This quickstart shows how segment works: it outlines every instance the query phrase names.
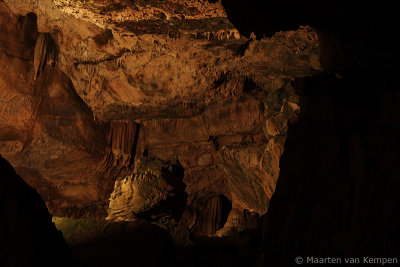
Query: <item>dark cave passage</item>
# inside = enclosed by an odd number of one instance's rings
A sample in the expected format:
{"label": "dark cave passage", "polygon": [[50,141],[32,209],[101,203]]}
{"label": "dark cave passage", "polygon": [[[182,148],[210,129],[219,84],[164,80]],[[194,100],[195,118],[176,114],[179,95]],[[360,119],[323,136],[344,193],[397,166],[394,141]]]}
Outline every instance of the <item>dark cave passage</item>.
{"label": "dark cave passage", "polygon": [[388,71],[371,70],[355,72],[343,72],[340,79],[332,75],[324,75],[298,80],[296,90],[301,97],[301,113],[298,122],[289,127],[288,136],[280,165],[281,170],[275,193],[271,199],[270,208],[266,216],[265,257],[267,266],[288,265],[296,265],[294,259],[298,256],[305,257],[338,257],[342,259],[346,257],[395,257],[400,246],[398,225],[400,221],[399,211],[400,203],[396,192],[399,187],[400,167],[400,153],[399,140],[400,122],[398,118],[400,103],[399,79],[395,73]]}

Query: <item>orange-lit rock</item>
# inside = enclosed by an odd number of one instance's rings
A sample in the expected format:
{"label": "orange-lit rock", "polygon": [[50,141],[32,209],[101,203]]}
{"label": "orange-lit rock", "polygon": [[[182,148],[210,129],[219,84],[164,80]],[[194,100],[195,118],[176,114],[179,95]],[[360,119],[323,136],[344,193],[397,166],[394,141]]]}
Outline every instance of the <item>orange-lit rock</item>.
{"label": "orange-lit rock", "polygon": [[[38,2],[6,0],[0,4],[2,14],[0,27],[8,35],[1,35],[0,64],[9,68],[0,70],[1,95],[0,152],[6,156],[28,183],[39,191],[53,214],[72,217],[97,217],[123,220],[135,215],[148,216],[162,203],[174,214],[175,227],[187,227],[197,234],[210,236],[230,232],[234,227],[223,228],[226,221],[233,226],[247,211],[265,215],[279,174],[279,162],[285,140],[288,121],[297,118],[299,100],[292,87],[295,78],[314,74],[322,69],[319,60],[320,52],[318,35],[312,28],[304,27],[258,40],[241,36],[228,19],[220,3],[175,1],[166,1],[147,4],[143,1],[120,1],[111,5],[108,1],[89,1],[84,5],[77,1],[43,0]],[[178,162],[183,169],[182,181],[185,195],[178,207],[167,200],[178,192],[161,175],[139,174],[140,164],[147,161],[160,162]]]}
{"label": "orange-lit rock", "polygon": [[115,183],[114,190],[111,194],[107,220],[118,221],[126,221],[133,220],[137,216],[156,217],[160,215],[156,213],[172,213],[168,215],[176,215],[180,216],[185,206],[186,201],[185,186],[182,182],[183,174],[179,165],[175,163],[166,164],[157,159],[146,159],[139,162],[135,175],[131,175],[124,177],[119,177]]}
{"label": "orange-lit rock", "polygon": [[[296,256],[393,256],[398,250],[398,181],[399,167],[398,83],[399,42],[395,40],[397,11],[384,4],[309,1],[175,0],[84,0],[2,0],[0,6],[0,153],[7,158],[27,183],[38,191],[45,201],[51,214],[65,217],[79,229],[80,223],[91,222],[100,227],[91,243],[73,248],[84,262],[97,266],[111,261],[113,265],[136,257],[128,250],[139,247],[129,229],[147,229],[138,240],[147,244],[146,237],[154,240],[135,252],[143,259],[151,259],[144,265],[205,266],[291,266]],[[166,239],[151,250],[157,235]],[[119,261],[112,260],[119,248],[123,250]],[[107,250],[108,241],[117,246]]]}

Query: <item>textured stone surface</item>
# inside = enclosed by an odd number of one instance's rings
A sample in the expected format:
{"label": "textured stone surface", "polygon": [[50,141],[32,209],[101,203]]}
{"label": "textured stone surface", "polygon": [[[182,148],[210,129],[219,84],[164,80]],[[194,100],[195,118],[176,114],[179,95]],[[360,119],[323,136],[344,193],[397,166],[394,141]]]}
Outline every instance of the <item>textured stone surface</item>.
{"label": "textured stone surface", "polygon": [[[317,1],[265,1],[257,0],[187,1],[173,0],[131,1],[3,0],[0,6],[0,54],[0,151],[44,198],[52,214],[76,218],[93,217],[135,221],[139,216],[168,231],[176,244],[188,246],[187,254],[194,257],[189,266],[218,265],[241,266],[268,264],[275,266],[292,265],[294,256],[302,254],[329,255],[332,250],[339,255],[392,253],[399,245],[387,235],[389,230],[395,233],[397,199],[391,188],[396,188],[397,162],[397,84],[399,52],[395,33],[398,27],[396,9],[384,5],[339,1],[328,3]],[[391,220],[393,224],[382,223],[375,214]],[[279,189],[273,198],[277,181]],[[184,256],[181,265],[188,266]],[[369,222],[379,225],[376,230]]]}
{"label": "textured stone surface", "polygon": [[[35,39],[40,38],[36,28],[35,16],[31,14],[25,17],[18,17],[14,15],[1,2],[1,26],[5,33],[1,35],[1,45],[2,65],[0,78],[2,116],[1,123],[1,153],[14,165],[16,169],[30,185],[37,189],[47,203],[51,212],[62,211],[71,215],[75,212],[69,210],[71,206],[78,206],[90,208],[85,212],[91,213],[90,206],[96,206],[99,201],[99,191],[101,180],[95,176],[103,171],[97,166],[106,148],[104,126],[94,123],[92,113],[75,92],[69,78],[54,65],[39,63],[40,67],[35,67]],[[56,46],[47,34],[46,44],[55,50]],[[46,55],[41,58],[49,59]]]}
{"label": "textured stone surface", "polygon": [[[160,212],[167,213],[169,209],[184,207],[186,198],[184,190],[184,185],[182,182],[183,172],[178,170],[179,166],[171,164],[165,164],[159,160],[155,159],[151,160],[147,159],[141,161],[138,165],[136,174],[120,178],[115,182],[114,189],[111,195],[107,220],[120,221],[124,221],[133,220],[136,215],[150,214],[156,216],[154,209],[158,209]],[[174,207],[177,202],[181,204]]]}
{"label": "textured stone surface", "polygon": [[[254,80],[259,86],[266,87],[276,75],[303,76],[320,69],[319,60],[318,38],[315,32],[308,28],[281,34],[259,41],[254,41],[248,44],[246,38],[206,37],[214,32],[213,23],[207,22],[193,24],[195,30],[206,36],[186,32],[171,39],[169,29],[162,28],[153,32],[132,32],[130,25],[136,19],[125,15],[124,9],[100,15],[105,22],[97,26],[98,20],[89,14],[101,14],[101,8],[109,8],[106,2],[90,1],[86,7],[94,9],[93,13],[85,13],[85,18],[56,5],[50,0],[42,0],[36,4],[31,5],[20,1],[4,1],[14,13],[21,14],[32,12],[38,14],[38,26],[40,32],[50,32],[59,47],[59,66],[71,79],[77,93],[93,111],[96,118],[103,120],[130,118],[138,118],[168,114],[172,108],[183,103],[197,105],[187,111],[202,107],[215,98],[239,95],[242,89],[240,85],[246,78]],[[110,41],[99,47],[95,41],[97,36],[103,33],[105,29],[111,30]],[[144,22],[156,20],[142,17],[139,21],[139,27],[147,30],[152,28]],[[206,12],[198,15],[202,20],[210,19]],[[158,3],[155,7],[147,6],[149,10],[156,10],[162,7]],[[114,24],[115,16],[120,20],[121,28]],[[205,2],[201,8],[213,9]],[[78,4],[80,12],[84,6],[78,2],[70,2]],[[234,29],[233,25],[229,24],[225,31]],[[188,23],[192,20],[184,18],[183,22]],[[162,24],[174,24],[163,20]],[[222,11],[217,11],[220,16],[224,15]],[[177,29],[185,28],[178,24]],[[182,113],[179,109],[174,112]]]}
{"label": "textured stone surface", "polygon": [[289,119],[294,119],[298,110],[298,99],[293,92],[293,78],[312,74],[320,70],[318,34],[307,26],[294,31],[280,32],[270,38],[255,40],[241,36],[229,22],[220,3],[171,1],[150,3],[121,1],[112,6],[105,2],[97,1],[75,2],[42,0],[38,2],[8,1],[1,2],[2,26],[7,34],[1,36],[1,63],[10,71],[0,73],[2,113],[0,150],[12,163],[28,183],[38,189],[53,214],[74,217],[106,217],[109,199],[118,177],[132,177],[131,185],[154,196],[147,199],[136,194],[136,210],[146,210],[167,197],[170,187],[155,179],[158,190],[149,189],[152,183],[150,177],[141,174],[140,179],[133,179],[140,161],[151,159],[167,162],[178,161],[184,172],[183,181],[189,202],[196,200],[206,203],[209,198],[220,195],[226,197],[241,213],[245,210],[265,215],[279,172],[279,160],[286,134],[286,126]]}

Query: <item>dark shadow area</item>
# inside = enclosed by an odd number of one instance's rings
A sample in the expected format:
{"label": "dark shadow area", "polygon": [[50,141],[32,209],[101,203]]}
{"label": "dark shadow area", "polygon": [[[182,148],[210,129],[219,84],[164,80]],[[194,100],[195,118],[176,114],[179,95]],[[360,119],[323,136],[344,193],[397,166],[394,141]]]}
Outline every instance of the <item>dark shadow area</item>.
{"label": "dark shadow area", "polygon": [[190,200],[187,204],[187,206],[182,218],[183,224],[187,226],[190,230],[193,235],[194,240],[199,236],[212,236],[220,229],[224,226],[227,220],[229,214],[232,208],[232,202],[227,198],[223,195],[208,195],[202,196],[201,194]]}
{"label": "dark shadow area", "polygon": [[[221,0],[229,19],[242,34],[248,37],[253,31],[258,39],[271,36],[280,31],[295,30],[300,26],[308,25],[316,29],[320,34],[321,42],[325,45],[333,42],[330,36],[334,35],[337,41],[330,49],[340,49],[342,54],[347,56],[346,61],[350,60],[352,65],[357,64],[378,64],[382,65],[395,64],[399,58],[398,46],[399,42],[396,33],[400,26],[398,18],[398,10],[393,1],[370,2],[366,1],[320,1],[316,0],[300,1],[279,1],[257,0],[250,1],[240,0]],[[333,68],[332,63],[325,68]]]}
{"label": "dark shadow area", "polygon": [[131,151],[130,161],[130,165],[134,164],[135,159],[136,155],[137,148],[139,136],[140,128],[140,124],[136,123],[135,124],[136,127],[135,132],[134,139]]}
{"label": "dark shadow area", "polygon": [[164,217],[169,217],[171,216],[174,221],[179,221],[183,213],[186,206],[187,194],[185,191],[186,186],[183,182],[184,174],[184,170],[180,163],[178,161],[174,162],[168,162],[165,166],[161,168],[161,176],[166,182],[169,185],[173,188],[166,200],[161,202],[147,211],[134,215],[140,218],[153,222],[158,220]]}
{"label": "dark shadow area", "polygon": [[44,202],[36,191],[25,183],[15,172],[11,165],[0,156],[0,266],[59,266],[71,266],[72,263],[70,251],[61,234],[56,228],[51,220],[51,216],[48,211]]}
{"label": "dark shadow area", "polygon": [[19,16],[18,19],[20,29],[22,34],[23,34],[23,38],[24,42],[21,43],[25,45],[26,50],[30,51],[34,45],[35,45],[38,33],[37,20],[37,15],[34,13],[29,13],[25,16]]}
{"label": "dark shadow area", "polygon": [[199,236],[194,238],[195,245],[191,246],[178,248],[176,266],[198,267],[225,266],[239,267],[244,266],[262,266],[262,261],[260,256],[261,238],[261,233],[256,234],[247,232],[242,233],[220,238],[218,237],[201,237]]}
{"label": "dark shadow area", "polygon": [[168,197],[163,210],[169,212],[170,211],[172,215],[176,220],[180,220],[181,217],[186,206],[186,201],[188,196],[185,191],[186,187],[185,183],[183,182],[184,174],[184,169],[178,161],[171,163],[170,168],[161,168],[162,173],[162,177],[164,177],[167,183],[173,187],[173,191],[172,192],[173,196]]}
{"label": "dark shadow area", "polygon": [[247,231],[227,237],[220,238],[214,237],[196,237],[191,245],[182,246],[175,244],[168,230],[144,220],[138,219],[128,222],[112,222],[90,219],[80,219],[76,220],[63,218],[56,218],[56,224],[63,232],[72,251],[74,260],[74,266],[79,267],[100,266],[104,267],[119,266],[180,266],[184,267],[229,266],[261,266],[260,252],[261,234],[251,231]]}
{"label": "dark shadow area", "polygon": [[280,174],[275,193],[272,198],[265,223],[265,266],[294,266],[296,256],[309,257],[399,257],[400,245],[400,232],[398,226],[400,222],[400,200],[397,192],[400,185],[400,102],[399,75],[391,70],[380,71],[371,69],[341,73],[341,80],[333,75],[325,74],[296,81],[296,91],[301,97],[301,114],[298,122],[290,126],[284,152],[280,162]]}
{"label": "dark shadow area", "polygon": [[[395,27],[397,21],[396,17],[397,11],[393,2],[389,1],[382,1],[377,3],[362,1],[319,1],[315,0],[299,1],[290,0],[286,1],[258,0],[249,1],[241,0],[221,0],[229,19],[239,30],[242,34],[249,36],[252,31],[259,37],[266,36],[270,36],[279,31],[288,30],[294,30],[303,25],[308,25],[319,29],[345,33],[352,36],[360,34],[381,32]],[[376,36],[371,36],[371,39],[376,38]]]}
{"label": "dark shadow area", "polygon": [[174,247],[172,239],[167,230],[161,228],[145,221],[139,220],[140,221],[111,223],[100,227],[99,232],[95,232],[93,236],[88,238],[82,242],[71,246],[72,251],[75,263],[74,266],[81,267],[102,266],[106,267],[119,266],[174,266],[175,258]]}

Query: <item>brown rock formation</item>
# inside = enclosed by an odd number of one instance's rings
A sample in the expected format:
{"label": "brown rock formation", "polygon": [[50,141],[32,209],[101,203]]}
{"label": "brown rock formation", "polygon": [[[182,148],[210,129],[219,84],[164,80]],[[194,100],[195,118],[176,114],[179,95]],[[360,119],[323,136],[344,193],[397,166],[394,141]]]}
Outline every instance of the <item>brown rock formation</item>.
{"label": "brown rock formation", "polygon": [[228,215],[232,208],[232,204],[227,198],[222,195],[211,197],[207,195],[205,197],[197,196],[194,198],[192,198],[192,203],[188,203],[188,208],[185,213],[183,219],[184,223],[188,226],[190,231],[195,234],[210,236],[213,236],[218,230],[222,229],[227,221]]}
{"label": "brown rock formation", "polygon": [[[342,256],[355,250],[355,239],[333,238],[333,234],[343,236],[369,218],[361,204],[348,204],[368,200],[369,185],[379,188],[378,182],[371,182],[363,166],[373,164],[375,170],[395,173],[385,177],[384,192],[396,184],[393,178],[398,172],[379,160],[376,166],[360,155],[384,155],[393,164],[397,164],[396,153],[384,153],[379,149],[386,145],[377,140],[387,138],[396,149],[397,124],[382,119],[390,114],[385,84],[393,82],[384,72],[396,77],[398,70],[393,65],[399,53],[392,36],[396,29],[389,18],[377,22],[372,15],[382,13],[382,9],[339,2],[315,11],[322,4],[318,1],[274,2],[257,0],[249,3],[240,0],[202,1],[165,0],[138,1],[2,0],[0,4],[0,63],[0,151],[31,186],[38,190],[53,215],[74,218],[92,217],[134,223],[140,217],[167,230],[177,244],[191,245],[206,249],[222,246],[209,260],[199,261],[207,265],[230,249],[237,250],[239,257],[231,257],[228,264],[261,264],[261,243],[265,243],[265,262],[278,266],[297,253],[327,253],[331,249],[339,250]],[[334,240],[331,245],[318,245],[325,241],[314,236],[315,232]],[[384,247],[394,240],[388,238],[378,239]],[[364,118],[374,118],[382,110],[381,119],[370,122]],[[396,218],[394,208],[388,208],[386,215]],[[300,232],[308,233],[312,237],[308,241]],[[322,227],[316,217],[323,213]],[[271,203],[278,182],[280,189]],[[375,105],[375,98],[387,104]],[[387,132],[374,129],[387,126]],[[360,137],[364,130],[372,135]],[[336,229],[329,220],[336,220]],[[380,201],[374,210],[383,205]],[[364,251],[371,252],[373,245]],[[343,250],[337,248],[345,243]]]}
{"label": "brown rock formation", "polygon": [[[53,214],[76,217],[88,216],[105,217],[108,200],[118,178],[133,177],[140,161],[150,159],[166,162],[178,160],[184,170],[183,178],[189,203],[202,202],[219,195],[226,196],[240,213],[246,210],[265,215],[279,172],[279,161],[286,134],[286,124],[298,111],[297,98],[293,93],[292,78],[311,74],[320,69],[318,37],[311,28],[303,27],[295,31],[279,33],[271,38],[257,40],[242,38],[228,21],[221,5],[204,2],[202,4],[170,2],[159,5],[124,1],[115,6],[92,1],[85,7],[78,2],[44,0],[32,5],[18,1],[5,1],[1,6],[4,19],[1,27],[11,33],[2,43],[4,54],[2,62],[14,70],[2,74],[1,79],[9,82],[17,72],[24,77],[24,87],[16,86],[17,82],[2,87],[3,94],[2,151],[31,185],[38,189]],[[10,64],[7,58],[9,46],[17,58],[24,58],[19,64]],[[148,184],[141,189],[151,185],[144,175],[130,183]],[[15,114],[12,104],[24,111],[23,120]],[[180,6],[185,17],[170,11]],[[171,31],[179,30],[171,38]],[[169,191],[168,186],[161,186],[164,190]],[[12,46],[21,42],[22,47]],[[21,97],[11,98],[14,93]],[[204,22],[212,18],[212,23]],[[159,203],[153,199],[149,202]]]}
{"label": "brown rock formation", "polygon": [[[224,36],[227,31],[235,31],[233,26],[223,16],[220,5],[205,4],[199,7],[186,7],[197,9],[196,19],[200,22],[191,24],[193,19],[185,18],[178,22],[167,19],[170,15],[168,9],[163,9],[166,19],[160,20],[151,16],[147,19],[141,12],[151,14],[160,10],[160,5],[156,3],[142,6],[140,2],[128,5],[116,11],[104,12],[103,8],[110,8],[107,2],[92,1],[85,7],[77,2],[42,0],[36,5],[28,5],[19,1],[4,1],[17,14],[35,13],[44,15],[38,17],[38,27],[40,32],[57,33],[52,35],[59,47],[59,67],[71,79],[77,93],[93,111],[96,118],[103,121],[119,119],[139,119],[162,116],[170,116],[171,112],[181,116],[190,116],[213,99],[229,99],[240,94],[245,80],[253,80],[265,89],[276,76],[303,76],[320,69],[319,60],[318,38],[313,30],[305,28],[298,31],[279,34],[273,38],[251,42],[246,50],[248,40],[244,38]],[[98,46],[96,42],[106,29],[111,30],[110,39],[104,46]],[[217,23],[206,23],[211,18],[226,20],[221,26]],[[171,38],[171,27],[180,29],[178,36]],[[85,13],[84,18],[71,10],[78,10]],[[217,10],[214,15],[208,15],[208,10]],[[154,22],[163,24],[154,26],[156,30],[152,31]],[[186,23],[190,26],[188,31],[184,31]],[[170,1],[170,5],[176,5],[178,1]],[[221,32],[221,36],[214,36],[217,32]],[[140,27],[132,26],[136,22]],[[102,12],[101,20],[97,19]],[[198,9],[205,9],[202,13]]]}
{"label": "brown rock formation", "polygon": [[154,159],[146,159],[139,162],[135,175],[119,178],[115,183],[114,190],[111,195],[107,220],[120,221],[125,221],[134,220],[135,216],[145,216],[155,218],[160,215],[159,213],[163,214],[171,212],[169,215],[181,215],[186,202],[186,195],[184,191],[184,185],[182,181],[183,175],[181,167],[177,164],[164,164],[160,160]]}

